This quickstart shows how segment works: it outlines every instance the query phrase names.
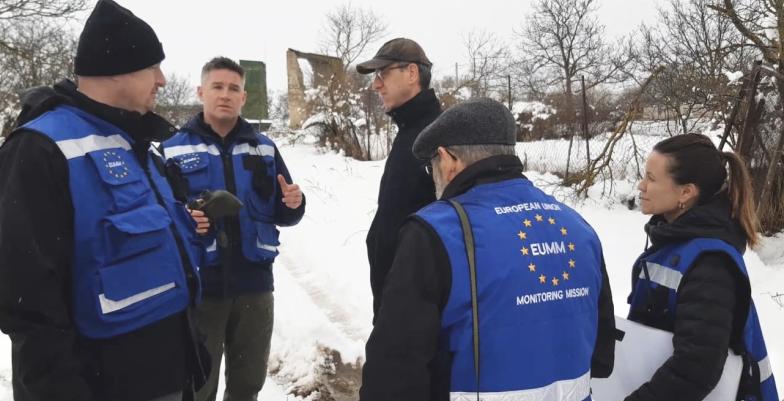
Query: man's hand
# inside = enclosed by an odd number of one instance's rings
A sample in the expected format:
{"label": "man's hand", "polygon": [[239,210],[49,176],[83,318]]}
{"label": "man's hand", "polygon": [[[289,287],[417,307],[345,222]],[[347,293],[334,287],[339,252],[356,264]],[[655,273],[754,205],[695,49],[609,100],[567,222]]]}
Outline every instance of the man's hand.
{"label": "man's hand", "polygon": [[282,193],[283,197],[282,199],[286,206],[292,209],[297,209],[302,203],[302,192],[297,184],[293,184],[289,185],[283,176],[279,174],[277,177]]}
{"label": "man's hand", "polygon": [[196,231],[197,234],[202,235],[206,234],[210,227],[210,223],[204,212],[199,210],[192,210],[188,209],[189,212],[194,220],[197,224]]}

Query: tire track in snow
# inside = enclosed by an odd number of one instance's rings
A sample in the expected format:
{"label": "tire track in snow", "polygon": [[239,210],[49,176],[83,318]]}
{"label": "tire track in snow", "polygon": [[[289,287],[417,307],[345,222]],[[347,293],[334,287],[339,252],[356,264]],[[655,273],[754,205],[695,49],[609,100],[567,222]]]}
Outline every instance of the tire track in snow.
{"label": "tire track in snow", "polygon": [[354,341],[363,342],[367,340],[364,334],[364,327],[351,321],[351,315],[343,306],[336,301],[312,279],[308,277],[308,271],[286,253],[282,252],[278,255],[278,259],[282,259],[283,268],[286,269],[311,299],[312,303],[324,313],[329,319],[340,331],[344,335],[348,338]]}

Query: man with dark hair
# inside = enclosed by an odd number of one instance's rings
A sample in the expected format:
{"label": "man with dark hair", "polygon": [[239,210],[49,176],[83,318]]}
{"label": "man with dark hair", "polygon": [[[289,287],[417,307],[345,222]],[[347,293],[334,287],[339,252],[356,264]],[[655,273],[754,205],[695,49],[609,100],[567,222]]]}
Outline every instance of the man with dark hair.
{"label": "man with dark hair", "polygon": [[492,99],[472,99],[449,109],[420,133],[413,145],[413,155],[429,164],[439,200],[418,211],[404,222],[393,264],[385,283],[381,307],[367,345],[360,400],[384,401],[509,400],[574,401],[590,400],[590,377],[607,377],[612,370],[614,353],[614,320],[612,299],[599,239],[588,223],[575,211],[533,186],[522,173],[523,165],[515,153],[515,120],[506,107]]}
{"label": "man with dark hair", "polygon": [[233,72],[240,76],[244,86],[244,81],[245,75],[244,68],[233,60],[226,57],[219,56],[212,59],[203,65],[201,72],[201,79],[203,84],[208,79],[209,73],[216,70],[225,70]]}
{"label": "man with dark hair", "polygon": [[150,141],[161,141],[174,133],[174,127],[152,112],[157,90],[166,84],[160,65],[165,53],[151,26],[111,0],[99,0],[81,32],[74,64],[79,86],[66,79],[50,88],[36,88],[25,94],[17,128],[0,150],[0,286],[0,328],[11,337],[14,399],[18,401],[49,400],[175,401],[187,397],[207,379],[190,317],[190,308],[199,298],[194,221],[177,201],[163,173],[163,164],[149,153]]}
{"label": "man with dark hair", "polygon": [[441,113],[440,103],[433,90],[429,88],[432,64],[420,46],[411,39],[397,38],[385,43],[372,59],[357,65],[357,71],[362,74],[374,73],[372,87],[379,94],[385,110],[398,126],[398,131],[391,148],[380,184],[378,199],[378,207],[366,239],[370,271],[370,280],[373,297],[373,313],[377,314],[381,299],[381,291],[385,277],[392,263],[400,227],[407,216],[435,199],[433,184],[422,168],[423,164],[415,159],[410,151],[415,137]]}
{"label": "man with dark hair", "polygon": [[225,348],[226,361],[225,376],[227,382],[223,400],[242,401],[255,400],[265,381],[273,323],[273,262],[278,253],[278,226],[297,225],[305,212],[305,198],[297,184],[293,184],[287,168],[275,144],[239,115],[247,97],[244,88],[244,69],[233,60],[217,56],[203,66],[198,95],[203,104],[203,111],[195,116],[172,138],[163,143],[163,152],[168,161],[179,167],[187,181],[187,190],[189,201],[202,196],[204,191],[228,190],[244,203],[238,215],[211,222],[213,230],[199,238],[205,249],[201,270],[204,298],[197,310],[199,326],[206,335],[213,368],[207,383],[197,394],[196,400],[216,400],[219,368]]}

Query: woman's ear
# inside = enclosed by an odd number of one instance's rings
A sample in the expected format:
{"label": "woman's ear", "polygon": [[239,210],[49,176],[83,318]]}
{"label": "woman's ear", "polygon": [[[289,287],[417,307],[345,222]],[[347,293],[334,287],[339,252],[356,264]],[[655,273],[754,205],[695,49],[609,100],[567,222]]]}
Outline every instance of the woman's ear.
{"label": "woman's ear", "polygon": [[692,183],[688,183],[680,186],[680,190],[679,203],[690,207],[697,203],[699,196],[699,189],[696,185]]}

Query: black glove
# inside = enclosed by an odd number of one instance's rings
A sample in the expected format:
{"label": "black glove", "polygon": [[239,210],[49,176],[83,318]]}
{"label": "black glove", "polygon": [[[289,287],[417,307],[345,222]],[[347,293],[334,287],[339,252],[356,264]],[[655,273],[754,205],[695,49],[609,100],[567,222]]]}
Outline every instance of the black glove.
{"label": "black glove", "polygon": [[232,216],[236,216],[243,204],[238,198],[229,192],[224,190],[216,190],[214,191],[205,191],[199,197],[188,203],[188,207],[192,210],[199,210],[203,211],[210,221],[214,222],[225,217]]}

